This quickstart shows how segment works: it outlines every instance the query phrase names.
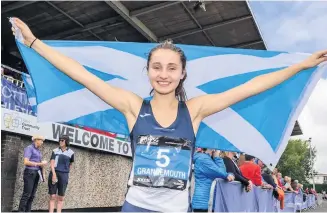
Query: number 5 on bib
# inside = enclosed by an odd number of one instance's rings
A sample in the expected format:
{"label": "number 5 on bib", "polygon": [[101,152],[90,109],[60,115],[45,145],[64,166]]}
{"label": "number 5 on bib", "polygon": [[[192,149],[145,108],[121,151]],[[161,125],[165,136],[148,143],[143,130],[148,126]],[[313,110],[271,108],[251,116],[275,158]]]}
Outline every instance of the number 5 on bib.
{"label": "number 5 on bib", "polygon": [[140,136],[136,145],[133,167],[133,171],[132,175],[133,181],[133,185],[145,187],[168,188],[178,190],[184,190],[186,187],[189,179],[191,164],[192,145],[190,141],[180,138],[172,138],[168,137],[145,135],[147,136]]}

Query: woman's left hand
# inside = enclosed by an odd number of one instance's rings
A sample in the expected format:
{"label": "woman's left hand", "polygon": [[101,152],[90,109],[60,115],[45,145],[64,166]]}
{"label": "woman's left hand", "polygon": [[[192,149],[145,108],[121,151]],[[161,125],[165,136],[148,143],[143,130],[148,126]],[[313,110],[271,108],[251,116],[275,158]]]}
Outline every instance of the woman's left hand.
{"label": "woman's left hand", "polygon": [[324,51],[319,51],[314,53],[306,59],[300,63],[304,70],[305,69],[306,69],[314,67],[325,61],[327,61],[327,50],[322,50]]}

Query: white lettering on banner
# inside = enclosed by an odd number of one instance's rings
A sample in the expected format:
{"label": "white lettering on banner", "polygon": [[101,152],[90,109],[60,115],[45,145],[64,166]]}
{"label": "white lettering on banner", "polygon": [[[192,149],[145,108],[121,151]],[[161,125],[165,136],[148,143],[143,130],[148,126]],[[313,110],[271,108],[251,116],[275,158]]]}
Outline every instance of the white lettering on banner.
{"label": "white lettering on banner", "polygon": [[170,177],[180,179],[186,179],[186,173],[184,172],[172,170],[168,170],[160,168],[138,168],[137,171],[137,175],[144,175],[155,176],[159,176]]}
{"label": "white lettering on banner", "polygon": [[9,98],[13,97],[13,99],[15,99],[21,103],[25,105],[29,104],[28,103],[27,97],[25,93],[17,91],[11,89],[7,86],[2,86],[2,96],[5,98]]}
{"label": "white lettering on banner", "polygon": [[26,114],[32,115],[33,111],[31,110],[29,110],[13,103],[9,102],[6,102],[2,103],[2,108],[11,109],[15,108],[13,109],[18,112],[22,112]]}
{"label": "white lettering on banner", "polygon": [[77,146],[104,151],[126,156],[131,156],[131,147],[129,142],[122,141],[108,136],[95,133],[91,132],[81,129],[57,123],[48,122],[40,123],[37,122],[37,118],[34,116],[19,112],[3,108],[2,108],[1,112],[2,120],[1,130],[32,136],[36,134],[45,136],[47,140],[58,141],[61,134],[66,134],[69,136],[71,144]]}

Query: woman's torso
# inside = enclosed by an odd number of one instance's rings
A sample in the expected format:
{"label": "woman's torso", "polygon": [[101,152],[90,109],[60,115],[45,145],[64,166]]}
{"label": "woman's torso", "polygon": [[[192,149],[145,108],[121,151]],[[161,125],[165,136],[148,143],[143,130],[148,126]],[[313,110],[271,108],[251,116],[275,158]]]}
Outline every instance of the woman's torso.
{"label": "woman's torso", "polygon": [[167,128],[162,127],[155,118],[151,106],[150,101],[144,100],[141,109],[133,129],[130,133],[133,153],[133,164],[128,184],[129,188],[126,196],[126,200],[133,205],[155,211],[187,211],[189,206],[189,191],[190,183],[191,165],[195,142],[194,132],[190,115],[185,102],[179,102],[176,120]]}

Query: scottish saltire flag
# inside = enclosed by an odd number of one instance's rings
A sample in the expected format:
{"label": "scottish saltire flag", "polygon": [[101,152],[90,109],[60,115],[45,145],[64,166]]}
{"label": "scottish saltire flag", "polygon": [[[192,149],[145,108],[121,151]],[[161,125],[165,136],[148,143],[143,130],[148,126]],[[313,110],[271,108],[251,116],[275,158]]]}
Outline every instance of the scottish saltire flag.
{"label": "scottish saltire flag", "polygon": [[24,83],[26,91],[28,98],[29,103],[31,106],[32,110],[34,114],[37,114],[37,109],[36,94],[35,90],[34,85],[30,76],[31,75],[22,75],[22,76]]}
{"label": "scottish saltire flag", "polygon": [[[203,120],[197,135],[197,146],[230,151],[244,152],[255,156],[263,160],[268,165],[274,168],[286,146],[296,120],[318,80],[321,76],[324,67],[320,66],[302,72],[277,87],[236,104]],[[38,118],[40,122],[50,121],[55,122],[66,122],[121,134],[129,135],[125,118],[122,114],[108,105],[84,87],[61,72],[31,49],[18,42],[18,46],[32,78],[36,92]],[[185,83],[185,88],[189,98],[202,95],[222,92],[239,85],[259,75],[276,71],[301,61],[309,55],[280,52],[183,45],[178,45],[185,51],[188,61],[187,69],[188,77]],[[148,81],[145,67],[148,53],[157,44],[147,43],[101,42],[67,41],[46,41],[46,43],[65,55],[74,59],[83,65],[87,70],[110,84],[133,92],[144,98],[148,98],[151,87]]]}

